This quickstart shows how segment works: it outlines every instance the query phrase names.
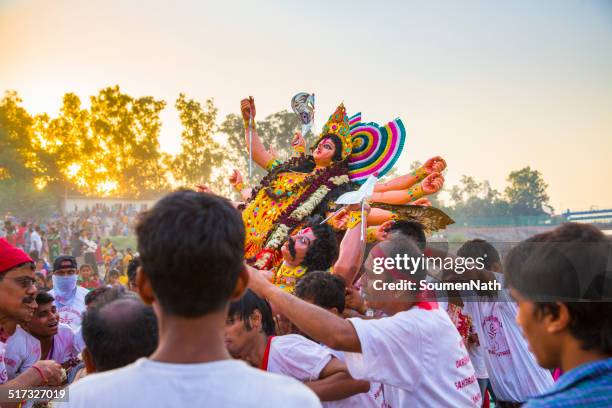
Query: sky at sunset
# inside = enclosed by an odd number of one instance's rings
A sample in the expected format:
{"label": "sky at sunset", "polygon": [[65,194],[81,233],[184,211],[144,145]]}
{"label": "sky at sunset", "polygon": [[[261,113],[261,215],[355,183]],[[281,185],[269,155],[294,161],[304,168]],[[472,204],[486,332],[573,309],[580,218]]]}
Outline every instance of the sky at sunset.
{"label": "sky at sunset", "polygon": [[160,141],[163,150],[176,154],[180,143],[180,124],[173,105],[180,91],[200,101],[212,96],[221,116],[238,112],[240,98],[253,94],[261,117],[288,107],[292,95],[302,90],[317,93],[317,127],[342,100],[350,114],[361,110],[364,120],[381,122],[398,117],[403,118],[409,136],[399,169],[407,172],[410,162],[441,154],[448,162],[447,186],[457,183],[463,173],[489,182],[502,191],[509,172],[528,165],[541,171],[549,185],[550,201],[556,211],[612,207],[612,1],[530,1],[226,1],[0,0],[0,92],[16,89],[30,112],[57,115],[64,92],[76,92],[84,101],[104,87],[117,84],[132,96],[150,95],[167,101]]}

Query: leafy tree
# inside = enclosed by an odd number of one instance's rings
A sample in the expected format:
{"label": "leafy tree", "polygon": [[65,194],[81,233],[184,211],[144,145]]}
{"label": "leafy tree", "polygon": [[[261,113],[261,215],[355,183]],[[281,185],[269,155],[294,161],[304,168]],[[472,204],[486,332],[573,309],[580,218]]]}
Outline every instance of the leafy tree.
{"label": "leafy tree", "polygon": [[23,102],[15,91],[7,91],[0,103],[0,173],[4,179],[12,178],[21,182],[33,182],[35,175],[33,168],[35,165],[34,161],[35,157],[31,143],[33,119],[25,109],[19,105]]}
{"label": "leafy tree", "polygon": [[546,213],[545,209],[552,213],[552,207],[548,204],[549,198],[546,192],[548,186],[539,171],[533,170],[528,166],[519,170],[511,172],[506,180],[511,184],[504,190],[513,215],[541,215]]}
{"label": "leafy tree", "polygon": [[92,171],[98,172],[104,181],[98,182],[95,187],[98,193],[124,195],[139,197],[155,192],[163,191],[168,188],[166,170],[163,166],[163,156],[160,151],[158,139],[161,123],[159,115],[166,102],[149,97],[134,98],[121,92],[119,86],[102,89],[97,96],[91,96],[90,121],[91,130],[100,147],[95,155],[97,159]]}
{"label": "leafy tree", "polygon": [[180,94],[175,105],[179,113],[180,119],[183,126],[181,149],[180,153],[174,158],[172,167],[175,180],[184,185],[192,188],[198,184],[207,184],[215,191],[219,193],[229,193],[229,186],[219,180],[226,175],[218,171],[219,167],[226,163],[227,157],[226,151],[213,137],[217,131],[216,119],[218,111],[212,99],[208,99],[202,104],[195,100],[186,98],[185,94]]}
{"label": "leafy tree", "polygon": [[6,93],[0,104],[0,214],[9,213],[31,218],[35,215],[51,213],[56,203],[53,198],[35,188],[34,183],[36,177],[40,175],[37,160],[37,153],[31,144],[33,119],[24,108],[20,106],[21,100],[15,91]]}

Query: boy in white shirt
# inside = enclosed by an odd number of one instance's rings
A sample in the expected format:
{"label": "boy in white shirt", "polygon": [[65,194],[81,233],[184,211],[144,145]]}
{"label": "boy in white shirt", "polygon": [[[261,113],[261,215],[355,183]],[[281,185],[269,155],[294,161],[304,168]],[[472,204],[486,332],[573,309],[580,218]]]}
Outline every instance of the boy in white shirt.
{"label": "boy in white shirt", "polygon": [[86,309],[85,302],[85,297],[89,291],[77,284],[78,272],[78,267],[76,259],[73,256],[63,255],[54,260],[52,277],[53,281],[53,289],[48,293],[55,298],[55,303],[60,316],[60,322],[69,326],[73,331],[77,331],[81,325],[82,315]]}
{"label": "boy in white shirt", "polygon": [[[346,305],[345,298],[346,287],[344,279],[337,275],[325,272],[315,271],[306,274],[296,286],[294,294],[307,302],[323,308],[341,317]],[[384,385],[377,382],[371,382],[368,393],[361,393],[342,400],[325,403],[324,406],[337,408],[344,407],[348,408],[357,407],[384,407],[387,405],[384,399]],[[346,362],[345,353],[341,351],[333,350],[324,345],[323,346],[328,350],[337,358],[343,362]]]}
{"label": "boy in white shirt", "polygon": [[[250,287],[257,293],[265,297],[283,314],[310,337],[335,350],[345,351],[346,361],[350,373],[354,378],[377,382],[385,384],[385,400],[391,407],[435,407],[442,406],[465,407],[480,407],[481,396],[473,367],[463,341],[445,311],[441,310],[435,302],[426,302],[412,291],[393,290],[377,293],[373,280],[389,283],[405,280],[417,282],[425,278],[424,270],[418,269],[409,272],[385,267],[381,274],[368,274],[368,286],[366,293],[371,307],[382,309],[389,317],[376,320],[364,320],[359,318],[343,319],[319,307],[283,292],[270,283],[261,272],[250,268]],[[374,247],[364,265],[371,271],[377,258],[392,258],[396,256],[421,257],[421,253],[412,240],[399,238],[383,242]]]}
{"label": "boy in white shirt", "polygon": [[319,407],[320,403],[316,395],[300,382],[288,377],[263,372],[231,358],[224,345],[224,330],[230,301],[240,299],[247,285],[248,273],[243,264],[245,233],[241,215],[226,199],[211,194],[182,190],[166,195],[150,210],[142,214],[136,229],[141,265],[137,271],[136,284],[140,296],[145,303],[152,305],[159,322],[159,344],[153,355],[121,368],[87,376],[70,386],[70,407],[94,408],[123,407],[136,408],[194,406],[261,408],[266,407]]}
{"label": "boy in white shirt", "polygon": [[[476,296],[477,301],[464,300],[464,310],[473,318],[473,325],[484,351],[483,355],[492,388],[498,404],[521,404],[529,398],[542,394],[552,387],[554,383],[551,373],[539,366],[516,322],[518,308],[505,285],[500,256],[494,246],[484,240],[477,239],[467,242],[458,250],[457,256],[468,258],[484,258],[484,270],[477,272],[486,276],[477,277],[483,280],[498,280],[502,289],[492,296]],[[469,276],[475,272],[467,271],[464,275]]]}
{"label": "boy in white shirt", "polygon": [[352,379],[348,374],[346,365],[333,356],[330,350],[298,334],[274,336],[275,326],[270,304],[248,289],[243,297],[230,305],[225,332],[225,344],[231,355],[245,361],[254,367],[271,372],[286,375],[306,383],[322,401],[342,400],[355,394],[369,390],[369,383]]}
{"label": "boy in white shirt", "polygon": [[41,350],[40,343],[36,338],[31,335],[19,325],[17,325],[14,334],[7,339],[6,346],[5,362],[9,381],[13,379],[34,365],[41,357]]}
{"label": "boy in white shirt", "polygon": [[75,338],[74,333],[70,327],[61,323],[59,314],[55,305],[53,296],[46,292],[41,292],[36,295],[37,308],[32,319],[25,326],[29,333],[37,339],[40,343],[40,353],[43,359],[53,360],[61,364],[77,358],[78,352],[75,345]]}

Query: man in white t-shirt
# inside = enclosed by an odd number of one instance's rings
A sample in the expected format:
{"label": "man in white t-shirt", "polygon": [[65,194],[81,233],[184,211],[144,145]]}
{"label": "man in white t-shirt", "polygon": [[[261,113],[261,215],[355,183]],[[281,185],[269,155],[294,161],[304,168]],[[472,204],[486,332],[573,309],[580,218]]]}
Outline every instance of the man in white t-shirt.
{"label": "man in white t-shirt", "polygon": [[31,335],[19,325],[17,325],[14,334],[8,338],[6,345],[5,363],[9,380],[13,379],[34,365],[41,357],[41,352],[40,343],[36,338]]}
{"label": "man in white t-shirt", "polygon": [[[354,378],[383,383],[386,403],[393,407],[437,407],[441,406],[464,407],[480,407],[481,397],[472,364],[462,339],[446,313],[438,307],[437,302],[425,302],[423,295],[417,296],[414,291],[406,291],[389,288],[379,293],[376,288],[383,283],[395,283],[401,280],[417,282],[425,278],[425,271],[419,268],[409,271],[396,269],[385,264],[380,274],[368,274],[368,284],[366,292],[370,306],[384,311],[389,317],[373,320],[354,318],[345,320],[327,311],[280,290],[270,283],[260,271],[250,269],[250,287],[261,296],[265,297],[282,313],[312,339],[323,343],[335,350],[345,351],[346,362],[350,373]],[[396,238],[375,245],[365,263],[366,269],[373,271],[378,258],[396,259],[396,255],[420,258],[422,254],[411,239]]]}
{"label": "man in white t-shirt", "polygon": [[248,273],[243,265],[244,243],[244,225],[240,214],[226,199],[211,194],[182,190],[166,195],[150,210],[142,214],[136,231],[141,262],[136,281],[139,294],[145,303],[152,305],[159,322],[159,345],[151,356],[119,369],[89,375],[71,386],[69,407],[106,408],[135,408],[188,406],[249,407],[319,407],[320,403],[315,394],[304,385],[292,378],[264,372],[232,358],[226,350],[223,337],[229,302],[241,297],[247,285]]}
{"label": "man in white t-shirt", "polygon": [[24,251],[9,244],[6,239],[0,237],[0,393],[11,389],[33,387],[42,385],[46,383],[50,385],[58,385],[61,381],[61,367],[54,361],[40,361],[24,371],[14,379],[9,381],[5,363],[6,343],[15,332],[11,327],[6,330],[5,326],[15,326],[15,321],[26,321],[32,317],[36,292],[34,273],[34,264],[32,260]]}
{"label": "man in white t-shirt", "polygon": [[77,286],[78,271],[77,260],[72,256],[64,255],[59,257],[54,261],[52,278],[53,280],[53,289],[48,293],[55,298],[55,303],[60,316],[60,323],[70,326],[73,331],[77,331],[81,324],[83,314],[86,309],[85,300],[88,290],[78,285]]}
{"label": "man in white t-shirt", "polygon": [[[491,244],[483,240],[477,239],[466,242],[458,251],[456,255],[467,258],[484,258],[484,270],[478,271],[482,276],[474,276],[481,280],[496,280],[502,289],[492,296],[477,296],[478,301],[465,300],[464,309],[473,319],[474,328],[478,335],[479,341],[484,350],[484,359],[492,388],[497,400],[502,403],[515,404],[525,402],[528,398],[542,394],[551,388],[554,383],[551,373],[539,366],[516,322],[517,306],[505,285],[499,253]],[[468,271],[465,275],[469,277],[476,272]]]}
{"label": "man in white t-shirt", "polygon": [[275,336],[275,324],[269,303],[248,289],[239,300],[231,303],[225,330],[225,344],[232,357],[245,361],[254,367],[270,372],[289,376],[306,383],[322,401],[344,400],[353,395],[369,390],[369,383],[352,379],[348,373],[345,365],[332,354],[330,350],[298,334]]}
{"label": "man in white t-shirt", "polygon": [[37,339],[40,343],[40,352],[43,358],[56,361],[61,365],[70,360],[74,360],[79,355],[74,342],[75,334],[69,326],[60,323],[60,317],[54,302],[54,298],[48,292],[39,292],[36,297],[37,308],[32,319],[25,326],[29,333]]}

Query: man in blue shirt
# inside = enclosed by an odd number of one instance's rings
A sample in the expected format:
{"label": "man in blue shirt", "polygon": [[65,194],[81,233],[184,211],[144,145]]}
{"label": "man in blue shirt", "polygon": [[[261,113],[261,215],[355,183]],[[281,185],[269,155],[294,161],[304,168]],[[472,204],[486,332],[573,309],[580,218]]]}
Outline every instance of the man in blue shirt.
{"label": "man in blue shirt", "polygon": [[519,244],[507,255],[506,262],[507,282],[518,305],[517,320],[540,366],[547,368],[561,368],[564,373],[550,390],[528,401],[522,408],[557,407],[595,407],[612,406],[612,279],[610,273],[612,257],[611,242],[596,228],[589,225],[568,223],[550,232],[537,235]]}

